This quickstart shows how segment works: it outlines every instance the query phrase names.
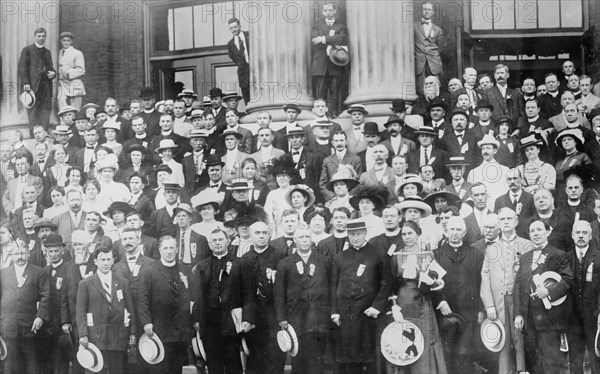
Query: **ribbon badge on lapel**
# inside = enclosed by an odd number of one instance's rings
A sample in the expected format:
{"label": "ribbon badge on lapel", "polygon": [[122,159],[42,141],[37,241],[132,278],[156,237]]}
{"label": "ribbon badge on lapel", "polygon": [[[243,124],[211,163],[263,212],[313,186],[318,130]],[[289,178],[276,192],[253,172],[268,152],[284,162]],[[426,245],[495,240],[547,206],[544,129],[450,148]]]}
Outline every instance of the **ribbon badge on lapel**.
{"label": "ribbon badge on lapel", "polygon": [[232,262],[230,261],[229,260],[226,264],[226,273],[229,275],[231,271],[232,267]]}
{"label": "ribbon badge on lapel", "polygon": [[298,261],[296,264],[297,269],[299,274],[302,275],[304,272],[304,267],[302,261]]}
{"label": "ribbon badge on lapel", "polygon": [[56,282],[56,290],[60,290],[62,286],[62,281],[63,281],[62,277],[57,277]]}
{"label": "ribbon badge on lapel", "polygon": [[272,268],[267,268],[266,271],[266,276],[270,283],[274,283],[275,281],[276,271],[271,269]]}
{"label": "ribbon badge on lapel", "polygon": [[197,249],[197,244],[195,243],[191,243],[190,246],[191,257],[193,258],[196,257]]}
{"label": "ribbon badge on lapel", "polygon": [[314,271],[315,273],[316,268],[315,264],[310,264],[309,272],[309,276],[313,277],[314,275]]}
{"label": "ribbon badge on lapel", "polygon": [[184,285],[187,290],[188,287],[188,280],[186,276],[181,272],[179,273],[181,281]]}

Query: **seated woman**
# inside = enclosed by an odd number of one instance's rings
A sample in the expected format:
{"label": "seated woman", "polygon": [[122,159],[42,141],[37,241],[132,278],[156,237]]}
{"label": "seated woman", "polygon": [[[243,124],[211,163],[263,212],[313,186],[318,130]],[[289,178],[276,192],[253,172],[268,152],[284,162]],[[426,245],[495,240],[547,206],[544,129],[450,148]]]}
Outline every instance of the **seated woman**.
{"label": "seated woman", "polygon": [[397,367],[386,361],[387,371],[391,373],[398,369],[406,373],[420,373],[443,374],[447,373],[440,333],[436,319],[433,301],[443,286],[441,279],[434,270],[436,264],[433,253],[428,245],[419,240],[423,230],[415,222],[407,221],[402,224],[401,231],[403,246],[396,251],[391,257],[392,271],[395,280],[393,294],[397,297],[396,301],[401,310],[403,318],[413,323],[420,329],[426,343],[421,357],[409,366]]}
{"label": "seated woman", "polygon": [[381,210],[385,205],[387,189],[380,187],[365,187],[361,185],[354,190],[354,194],[350,199],[351,206],[356,210],[354,213],[355,218],[362,217],[365,221],[367,232],[366,239],[367,241],[374,237],[384,233],[385,231],[383,220],[378,216],[374,214],[377,210],[379,215]]}
{"label": "seated woman", "polygon": [[315,246],[322,240],[331,236],[331,235],[326,232],[327,226],[328,228],[332,217],[330,211],[321,204],[315,204],[310,207],[305,211],[303,219],[310,228],[312,240]]}
{"label": "seated woman", "polygon": [[351,196],[349,191],[355,188],[360,183],[356,178],[356,174],[353,168],[346,165],[340,164],[338,170],[339,171],[334,174],[326,185],[327,189],[334,192],[335,196],[325,203],[325,205],[331,212],[338,207],[344,207],[348,209],[352,212],[354,211],[350,203]]}
{"label": "seated woman", "polygon": [[538,189],[543,188],[552,191],[555,189],[556,181],[556,171],[553,166],[545,162],[541,161],[539,157],[540,153],[545,146],[542,136],[533,133],[521,139],[520,149],[524,152],[527,161],[517,167],[523,179],[523,187],[525,191],[533,195]]}

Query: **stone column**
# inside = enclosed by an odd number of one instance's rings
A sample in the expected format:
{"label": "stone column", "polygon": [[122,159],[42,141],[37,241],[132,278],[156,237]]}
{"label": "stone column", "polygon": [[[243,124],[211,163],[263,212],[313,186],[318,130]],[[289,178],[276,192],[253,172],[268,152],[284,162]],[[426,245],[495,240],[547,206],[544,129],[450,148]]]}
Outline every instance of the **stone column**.
{"label": "stone column", "polygon": [[351,0],[346,2],[350,53],[351,57],[350,94],[345,102],[346,106],[359,103],[366,106],[370,117],[377,116],[386,116],[390,114],[391,100],[400,98],[410,101],[416,100],[414,67],[413,22],[415,6],[411,1],[403,0],[356,1]]}
{"label": "stone column", "polygon": [[[252,3],[256,8],[254,12],[255,19],[248,19],[250,38],[250,81],[251,101],[246,109],[249,114],[243,118],[243,123],[255,123],[257,112],[266,110],[272,114],[274,122],[285,121],[285,114],[281,108],[287,103],[295,103],[304,109],[299,119],[308,119],[313,117],[309,110],[312,106],[312,99],[309,88],[311,53],[310,39],[311,33],[311,2],[306,1],[288,2],[257,1]],[[249,8],[247,14],[252,13]]]}
{"label": "stone column", "polygon": [[[51,51],[54,67],[58,69],[59,23],[59,0],[37,0],[39,1],[6,2],[2,7],[3,20],[0,24],[0,44],[2,48],[2,93],[0,115],[0,130],[22,127],[24,136],[29,136],[27,111],[20,103],[19,98],[22,88],[18,78],[18,63],[22,49],[34,42],[34,31],[39,27],[44,27],[47,32],[45,47]],[[56,118],[52,113],[51,120]]]}

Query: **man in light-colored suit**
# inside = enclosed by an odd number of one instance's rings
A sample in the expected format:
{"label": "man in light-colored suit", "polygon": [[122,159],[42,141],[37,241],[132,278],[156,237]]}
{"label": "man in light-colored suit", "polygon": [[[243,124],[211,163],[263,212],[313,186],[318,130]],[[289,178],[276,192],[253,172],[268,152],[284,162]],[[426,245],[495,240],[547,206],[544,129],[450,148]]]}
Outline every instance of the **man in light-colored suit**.
{"label": "man in light-colored suit", "polygon": [[578,104],[578,109],[583,112],[588,116],[593,109],[600,107],[600,97],[597,96],[591,93],[592,87],[592,78],[586,75],[579,76],[580,80],[581,98]]}
{"label": "man in light-colored suit", "polygon": [[59,110],[68,105],[81,109],[82,99],[86,94],[83,82],[81,78],[85,75],[85,60],[82,52],[72,47],[74,36],[71,32],[64,32],[60,34],[60,40],[63,47],[59,52],[59,78],[58,97]]}
{"label": "man in light-colored suit", "polygon": [[283,150],[273,147],[272,143],[274,139],[273,132],[270,128],[266,127],[258,130],[257,137],[257,146],[258,150],[250,156],[257,162],[257,172],[256,176],[266,182],[269,175],[269,169],[272,164],[272,160],[281,157],[286,153]]}
{"label": "man in light-colored suit", "polygon": [[418,88],[423,87],[425,77],[432,75],[440,76],[443,72],[443,68],[440,51],[443,45],[443,33],[441,28],[432,23],[432,17],[434,13],[433,3],[427,2],[422,5],[422,17],[420,21],[414,23],[414,38],[415,60],[415,71],[417,80],[416,84]]}
{"label": "man in light-colored suit", "polygon": [[41,178],[30,174],[30,161],[28,157],[23,155],[16,158],[15,165],[18,176],[7,183],[6,191],[4,193],[2,203],[6,214],[14,213],[19,208],[22,206],[22,191],[25,186],[34,186],[38,197],[42,195],[43,189],[43,182]]}
{"label": "man in light-colored suit", "polygon": [[362,174],[363,168],[360,158],[347,150],[347,135],[342,131],[338,131],[333,134],[331,142],[335,152],[323,160],[322,169],[319,183],[322,196],[326,202],[327,201],[334,197],[334,193],[326,188],[327,183],[338,170],[339,164],[345,164],[351,166],[358,175]]}
{"label": "man in light-colored suit", "polygon": [[357,154],[363,151],[367,148],[367,144],[365,140],[363,132],[364,132],[365,116],[368,115],[368,111],[366,109],[363,105],[355,104],[350,107],[347,111],[350,114],[352,123],[352,127],[345,131],[347,135],[348,141],[348,150],[352,153]]}
{"label": "man in light-colored suit", "polygon": [[80,191],[76,190],[69,190],[66,195],[66,200],[69,210],[53,218],[52,222],[58,226],[58,234],[65,238],[71,238],[72,231],[79,230],[83,230],[85,223],[87,214],[81,210],[82,204],[82,195]]}
{"label": "man in light-colored suit", "polygon": [[484,241],[492,243],[485,246],[485,257],[481,273],[481,280],[480,295],[489,320],[500,320],[510,338],[499,353],[499,374],[514,373],[512,369],[516,357],[516,372],[525,371],[525,361],[523,339],[522,334],[513,327],[514,311],[513,292],[516,269],[519,265],[520,256],[533,248],[533,243],[516,235],[515,231],[518,221],[517,213],[509,208],[502,208],[497,214],[491,214],[484,217]]}

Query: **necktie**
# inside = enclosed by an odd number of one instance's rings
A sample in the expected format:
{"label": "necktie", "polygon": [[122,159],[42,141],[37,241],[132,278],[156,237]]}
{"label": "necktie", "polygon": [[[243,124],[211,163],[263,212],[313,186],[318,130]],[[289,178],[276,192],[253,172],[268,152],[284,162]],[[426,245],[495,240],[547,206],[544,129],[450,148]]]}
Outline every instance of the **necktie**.
{"label": "necktie", "polygon": [[38,160],[38,164],[43,164],[45,161],[46,160]]}
{"label": "necktie", "polygon": [[183,232],[181,233],[180,242],[180,262],[183,262],[185,249],[185,236],[184,238],[185,232]]}
{"label": "necktie", "polygon": [[105,282],[103,282],[103,289],[104,287],[105,296],[108,302],[111,303],[112,301],[111,290],[109,284]]}
{"label": "necktie", "polygon": [[65,49],[63,49],[61,55],[61,57],[64,56],[65,52]]}
{"label": "necktie", "polygon": [[583,263],[584,256],[583,251],[579,249],[578,251],[577,249],[577,255],[579,262]]}
{"label": "necktie", "polygon": [[431,21],[429,20],[423,20],[420,22],[424,25],[426,25],[430,24]]}
{"label": "necktie", "polygon": [[293,244],[293,239],[289,238],[286,238],[286,244],[288,248]]}
{"label": "necktie", "polygon": [[425,148],[424,151],[424,157],[425,165],[428,165],[429,163],[429,153],[428,155],[429,151],[428,148]]}
{"label": "necktie", "polygon": [[518,202],[518,196],[517,194],[513,194],[513,205],[516,206]]}
{"label": "necktie", "polygon": [[486,241],[486,245],[489,246],[494,244],[496,242],[492,241]]}

